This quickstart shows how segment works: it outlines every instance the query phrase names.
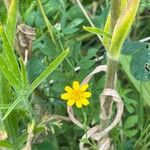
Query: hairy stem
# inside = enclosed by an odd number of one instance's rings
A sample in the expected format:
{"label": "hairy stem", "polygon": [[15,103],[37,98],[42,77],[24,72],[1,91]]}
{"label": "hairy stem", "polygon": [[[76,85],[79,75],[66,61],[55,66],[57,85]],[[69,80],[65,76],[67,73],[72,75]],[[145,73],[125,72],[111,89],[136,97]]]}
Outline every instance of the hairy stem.
{"label": "hairy stem", "polygon": [[[118,60],[114,60],[110,57],[108,55],[107,60],[107,69],[105,85],[105,89],[107,88],[111,89],[115,89],[116,87],[116,82],[117,70]],[[120,14],[121,10],[121,0],[112,0],[111,5],[111,29],[110,31],[112,35],[115,25],[115,24]],[[102,132],[106,127],[108,127],[109,124],[111,120],[110,119],[112,107],[112,97],[108,96],[107,96],[105,100],[105,102],[103,106],[105,110],[107,117],[108,118],[102,119],[101,117],[101,128]]]}

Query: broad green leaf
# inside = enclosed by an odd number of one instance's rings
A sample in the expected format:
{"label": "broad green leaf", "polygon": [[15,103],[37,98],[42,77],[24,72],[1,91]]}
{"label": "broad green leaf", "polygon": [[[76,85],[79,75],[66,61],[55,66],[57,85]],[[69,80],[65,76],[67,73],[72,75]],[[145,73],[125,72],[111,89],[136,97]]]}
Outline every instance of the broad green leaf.
{"label": "broad green leaf", "polygon": [[125,122],[124,127],[125,130],[131,128],[135,126],[135,125],[138,121],[138,115],[132,115],[134,116],[129,116]]}
{"label": "broad green leaf", "polygon": [[140,50],[145,48],[147,45],[147,44],[139,42],[127,41],[125,42],[124,42],[121,53],[125,55],[132,55],[136,53]]}
{"label": "broad green leaf", "polygon": [[3,53],[6,60],[9,65],[9,68],[13,69],[11,70],[15,72],[17,77],[20,77],[20,72],[17,60],[11,45],[8,39],[9,33],[7,36],[2,26],[0,24],[0,34],[2,39],[3,45]]}
{"label": "broad green leaf", "polygon": [[84,58],[84,56],[81,60],[80,62],[79,60],[79,66],[83,69],[88,69],[94,65],[95,64],[94,60],[89,60],[88,58]]}
{"label": "broad green leaf", "polygon": [[130,70],[130,65],[131,57],[123,55],[121,55],[120,62],[126,74],[127,75],[134,86],[138,91],[141,95],[141,96],[148,105],[150,106],[150,99],[149,101],[150,93],[150,87],[149,89],[150,85],[150,81],[146,82],[142,82],[135,79],[131,73]]}
{"label": "broad green leaf", "polygon": [[140,51],[133,55],[130,63],[130,70],[132,75],[138,80],[142,81],[146,81],[150,80],[150,68],[148,67],[150,63],[150,49],[148,48],[147,48],[140,50]]}
{"label": "broad green leaf", "polygon": [[5,114],[3,118],[3,120],[7,118],[7,117],[17,105],[31,94],[39,84],[53,72],[58,66],[66,57],[69,51],[69,49],[66,50],[60,55],[51,63],[50,64],[38,77],[34,80],[27,90],[28,91],[24,91],[24,93],[22,92],[19,96],[13,103],[9,108]]}
{"label": "broad green leaf", "polygon": [[6,33],[8,37],[11,47],[14,48],[14,43],[16,31],[17,16],[18,15],[17,10],[18,10],[19,0],[11,0],[11,2],[10,6],[8,10],[8,14],[6,26]]}
{"label": "broad green leaf", "polygon": [[91,33],[103,36],[104,37],[105,36],[110,39],[111,37],[112,36],[108,33],[104,32],[104,30],[94,27],[87,27],[83,26],[83,29]]}
{"label": "broad green leaf", "polygon": [[138,132],[138,130],[137,129],[134,129],[130,130],[125,130],[124,133],[126,136],[131,138],[131,137],[135,136]]}

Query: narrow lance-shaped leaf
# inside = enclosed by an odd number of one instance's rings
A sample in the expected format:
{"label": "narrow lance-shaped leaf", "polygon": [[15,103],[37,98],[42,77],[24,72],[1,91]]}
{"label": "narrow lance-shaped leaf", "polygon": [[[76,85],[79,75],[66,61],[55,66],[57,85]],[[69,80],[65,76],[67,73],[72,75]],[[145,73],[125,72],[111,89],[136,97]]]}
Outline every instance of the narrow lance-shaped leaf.
{"label": "narrow lance-shaped leaf", "polygon": [[16,76],[9,67],[9,66],[5,60],[3,58],[2,54],[0,54],[0,69],[9,82],[12,86],[12,88],[13,86],[15,90],[18,90],[20,86],[20,82]]}
{"label": "narrow lance-shaped leaf", "polygon": [[29,87],[28,90],[23,93],[22,92],[19,96],[13,103],[9,108],[3,118],[3,120],[7,118],[7,117],[18,104],[30,95],[35,88],[46,78],[55,70],[58,66],[66,57],[69,51],[69,49],[66,50],[60,55],[51,63],[50,64],[41,74],[40,76],[39,74],[39,78],[38,76]]}
{"label": "narrow lance-shaped leaf", "polygon": [[31,93],[45,78],[46,78],[50,75],[49,74],[53,72],[63,60],[67,55],[69,51],[69,49],[66,50],[53,61],[40,75],[34,80],[29,89]]}
{"label": "narrow lance-shaped leaf", "polygon": [[[110,27],[111,17],[110,12],[109,14],[106,21],[104,29],[104,32],[109,33],[110,33]],[[103,39],[103,43],[107,51],[109,48],[111,39],[106,36],[104,36]]]}
{"label": "narrow lance-shaped leaf", "polygon": [[121,0],[121,9],[122,11],[125,7],[126,6],[127,0]]}
{"label": "narrow lance-shaped leaf", "polygon": [[16,57],[14,53],[11,45],[8,39],[8,37],[5,32],[2,26],[0,24],[0,36],[2,37],[3,47],[3,54],[4,56],[2,57],[6,57],[5,60],[6,58],[8,65],[9,63],[10,70],[11,68],[13,72],[14,71],[18,78],[19,76],[20,78],[20,72],[18,63]]}
{"label": "narrow lance-shaped leaf", "polygon": [[120,51],[124,41],[125,41],[125,39],[131,28],[131,26],[133,22],[137,12],[140,0],[129,0],[126,5],[125,8],[117,21],[117,22],[114,29],[111,42],[110,48],[108,52],[110,57],[111,57],[116,60],[118,60],[120,55]]}
{"label": "narrow lance-shaped leaf", "polygon": [[87,27],[83,26],[83,29],[91,33],[103,36],[104,37],[106,37],[110,39],[111,37],[111,35],[110,34],[106,32],[101,29],[94,27]]}
{"label": "narrow lance-shaped leaf", "polygon": [[[104,32],[110,34],[111,34],[111,30],[110,32],[111,26],[111,12],[109,12],[106,22],[104,28]],[[103,38],[103,43],[107,51],[109,49],[111,40],[109,37],[105,36]],[[126,4],[127,0],[121,0],[121,12],[123,10]]]}
{"label": "narrow lance-shaped leaf", "polygon": [[14,48],[14,42],[16,30],[17,15],[18,6],[19,2],[19,0],[11,0],[11,2],[10,6],[8,10],[8,14],[6,26],[6,33],[8,37],[11,47]]}

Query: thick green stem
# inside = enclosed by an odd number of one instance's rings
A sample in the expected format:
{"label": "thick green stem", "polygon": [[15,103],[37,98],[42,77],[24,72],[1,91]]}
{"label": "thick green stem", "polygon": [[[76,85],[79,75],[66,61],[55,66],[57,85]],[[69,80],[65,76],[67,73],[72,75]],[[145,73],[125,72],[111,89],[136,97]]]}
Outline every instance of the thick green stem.
{"label": "thick green stem", "polygon": [[[116,88],[116,84],[117,70],[118,60],[113,60],[110,55],[109,57],[108,55],[107,60],[107,69],[105,85],[105,89],[107,88],[111,89],[115,89]],[[114,29],[115,25],[115,24],[120,14],[121,10],[121,0],[112,0],[111,9],[111,31],[110,29],[111,35]],[[108,118],[104,119],[101,119],[101,126],[102,131],[108,126],[110,122],[110,118],[109,117],[111,112],[112,106],[112,97],[108,96],[107,96],[105,100],[105,102],[103,106],[104,106],[106,114],[107,114]]]}
{"label": "thick green stem", "polygon": [[[105,89],[114,89],[116,88],[116,84],[117,70],[118,61],[113,60],[110,58],[108,58],[107,65],[106,81],[105,82]],[[104,106],[106,114],[108,117],[109,118],[103,119],[101,119],[101,124],[102,130],[106,128],[109,125],[110,121],[109,115],[110,117],[112,106],[112,97],[108,96],[107,96],[105,101]]]}

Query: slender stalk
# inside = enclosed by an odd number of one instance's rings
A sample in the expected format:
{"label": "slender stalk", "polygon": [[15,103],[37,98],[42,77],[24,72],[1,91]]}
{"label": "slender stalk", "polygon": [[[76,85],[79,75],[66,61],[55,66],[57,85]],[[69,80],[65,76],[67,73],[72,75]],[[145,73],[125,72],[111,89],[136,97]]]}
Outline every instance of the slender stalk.
{"label": "slender stalk", "polygon": [[52,40],[56,47],[57,47],[57,46],[54,36],[53,31],[53,27],[51,23],[48,19],[46,15],[42,5],[41,0],[37,0],[37,3],[39,7],[41,13],[43,17],[43,18],[48,30],[48,32]]}
{"label": "slender stalk", "polygon": [[[82,4],[81,4],[80,0],[76,0],[78,5],[82,11],[89,23],[92,27],[95,27],[94,23],[92,21],[88,15]],[[103,43],[102,37],[99,35],[97,35],[100,41]]]}

